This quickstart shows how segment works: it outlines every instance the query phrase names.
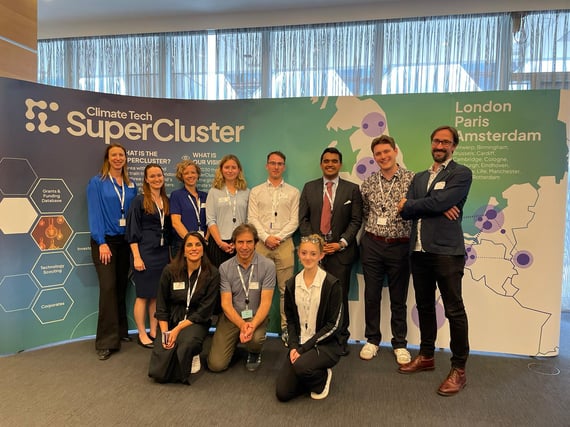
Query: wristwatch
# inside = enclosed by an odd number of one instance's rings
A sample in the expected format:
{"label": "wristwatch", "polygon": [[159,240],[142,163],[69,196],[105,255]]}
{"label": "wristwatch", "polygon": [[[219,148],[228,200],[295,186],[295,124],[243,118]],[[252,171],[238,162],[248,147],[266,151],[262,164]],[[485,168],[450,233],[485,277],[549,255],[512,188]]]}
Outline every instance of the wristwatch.
{"label": "wristwatch", "polygon": [[343,251],[347,246],[345,242],[341,240],[340,242],[339,240],[340,251]]}

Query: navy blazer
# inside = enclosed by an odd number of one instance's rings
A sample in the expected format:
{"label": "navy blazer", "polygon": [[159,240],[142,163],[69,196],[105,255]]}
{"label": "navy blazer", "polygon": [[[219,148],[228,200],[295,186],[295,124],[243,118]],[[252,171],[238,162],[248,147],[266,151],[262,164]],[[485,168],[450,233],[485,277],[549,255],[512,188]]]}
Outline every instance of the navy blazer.
{"label": "navy blazer", "polygon": [[[465,246],[461,224],[463,216],[463,207],[466,201],[472,181],[472,173],[470,169],[451,160],[445,169],[438,174],[428,189],[429,171],[424,171],[415,175],[406,196],[407,200],[403,207],[401,215],[404,220],[413,220],[410,249],[413,250],[417,240],[417,223],[421,218],[421,240],[424,251],[431,253],[446,255],[465,255]],[[457,206],[460,211],[459,219],[451,221],[442,214],[453,206]]]}
{"label": "navy blazer", "polygon": [[[356,237],[362,223],[362,208],[363,204],[359,186],[340,177],[335,195],[331,220],[332,242],[339,242],[343,237],[348,245],[345,250],[336,253],[340,262],[344,264],[351,264],[358,255],[356,243]],[[322,177],[305,184],[300,197],[299,208],[299,228],[302,237],[312,234],[320,234],[320,223],[323,204],[324,188]]]}

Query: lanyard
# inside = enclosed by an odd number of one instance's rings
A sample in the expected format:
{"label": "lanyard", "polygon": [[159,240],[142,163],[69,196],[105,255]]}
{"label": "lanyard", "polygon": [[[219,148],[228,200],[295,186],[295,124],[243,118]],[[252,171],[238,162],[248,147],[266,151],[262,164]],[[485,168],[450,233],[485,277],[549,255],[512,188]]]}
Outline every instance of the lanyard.
{"label": "lanyard", "polygon": [[188,316],[190,301],[195,291],[197,286],[197,282],[201,272],[201,265],[198,270],[198,275],[197,273],[196,279],[194,283],[195,284],[190,287],[189,287],[187,295],[187,313],[185,317],[186,321],[188,317]]}
{"label": "lanyard", "polygon": [[161,228],[161,233],[160,246],[163,246],[164,244],[164,225],[165,217],[164,212],[159,206],[157,202],[153,200],[155,204],[156,205],[160,220]]}
{"label": "lanyard", "polygon": [[112,185],[113,188],[119,199],[121,207],[121,218],[124,218],[125,216],[124,204],[125,200],[125,193],[124,182],[122,182],[121,187],[122,193],[120,194],[115,184],[116,180],[114,183],[112,176],[110,174],[108,175],[111,181]]}
{"label": "lanyard", "polygon": [[270,184],[272,188],[272,206],[271,211],[272,209],[273,222],[270,222],[270,229],[273,229],[277,220],[278,213],[279,201],[281,197],[281,192],[282,188],[281,183],[277,189],[272,186],[272,184]]}
{"label": "lanyard", "polygon": [[196,203],[194,200],[194,197],[190,194],[188,194],[188,198],[190,201],[192,205],[196,215],[197,220],[198,230],[200,230],[201,225],[200,216],[201,206],[200,195],[198,194]]}
{"label": "lanyard", "polygon": [[234,228],[237,221],[236,213],[237,205],[237,194],[238,190],[236,190],[236,194],[232,196],[226,187],[225,189],[226,195],[232,207],[232,221],[234,224]]}
{"label": "lanyard", "polygon": [[238,272],[242,286],[243,289],[246,297],[245,301],[246,305],[246,309],[248,309],[249,299],[249,287],[252,277],[255,264],[252,264],[249,276],[247,288],[246,288],[244,280],[239,265],[237,267]]}

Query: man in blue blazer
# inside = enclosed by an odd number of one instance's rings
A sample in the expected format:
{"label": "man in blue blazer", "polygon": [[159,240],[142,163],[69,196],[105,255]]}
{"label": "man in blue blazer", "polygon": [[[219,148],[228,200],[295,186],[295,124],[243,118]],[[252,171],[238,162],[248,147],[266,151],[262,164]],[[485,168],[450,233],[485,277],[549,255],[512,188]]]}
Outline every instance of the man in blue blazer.
{"label": "man in blue blazer", "polygon": [[450,126],[440,126],[431,133],[431,149],[434,162],[431,168],[415,175],[406,197],[398,205],[403,220],[413,219],[410,247],[412,251],[411,260],[411,268],[418,312],[421,338],[419,354],[408,364],[400,366],[399,372],[406,374],[435,369],[434,354],[437,331],[435,300],[436,284],[439,288],[450,329],[451,371],[438,390],[439,395],[448,396],[456,394],[466,386],[465,367],[469,352],[468,331],[468,322],[462,298],[461,286],[465,261],[465,250],[463,234],[461,225],[463,210],[472,181],[472,173],[470,169],[453,161],[452,156],[459,142],[458,130]]}
{"label": "man in blue blazer", "polygon": [[334,147],[327,147],[322,153],[320,163],[323,174],[321,178],[306,183],[302,191],[299,204],[299,227],[301,236],[307,236],[314,233],[323,235],[326,243],[324,250],[325,254],[322,263],[323,268],[339,280],[343,288],[343,321],[340,334],[343,340],[343,354],[347,355],[349,351],[347,343],[350,334],[348,330],[349,321],[348,300],[352,265],[358,256],[356,237],[362,222],[362,199],[359,186],[353,183],[340,178],[339,173],[342,166],[342,153]]}

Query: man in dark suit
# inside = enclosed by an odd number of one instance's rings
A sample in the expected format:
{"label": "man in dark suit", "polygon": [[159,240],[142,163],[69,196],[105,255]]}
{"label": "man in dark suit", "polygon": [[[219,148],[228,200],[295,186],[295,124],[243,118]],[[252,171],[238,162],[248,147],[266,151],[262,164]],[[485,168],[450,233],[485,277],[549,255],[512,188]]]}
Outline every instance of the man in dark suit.
{"label": "man in dark suit", "polygon": [[358,249],[356,243],[356,237],[362,222],[362,199],[359,186],[355,184],[340,178],[339,173],[342,166],[342,153],[334,147],[328,147],[322,153],[320,163],[323,174],[321,178],[306,183],[301,194],[299,206],[299,227],[301,236],[307,236],[314,233],[323,235],[326,243],[324,248],[325,256],[321,264],[325,270],[339,279],[343,289],[343,319],[341,334],[344,344],[344,355],[349,353],[347,342],[350,335],[348,329],[349,322],[348,299],[352,265],[358,255]]}
{"label": "man in dark suit", "polygon": [[411,239],[411,268],[418,312],[421,338],[419,354],[409,363],[400,367],[398,372],[406,374],[435,369],[434,354],[437,331],[435,300],[436,283],[439,288],[450,329],[451,371],[438,390],[439,395],[448,396],[456,394],[466,386],[465,367],[469,352],[468,331],[468,322],[462,298],[461,286],[465,261],[465,250],[463,234],[461,225],[463,210],[472,181],[472,173],[470,169],[453,161],[452,156],[459,142],[458,130],[450,126],[443,126],[434,130],[431,135],[431,147],[434,163],[430,169],[415,175],[406,197],[398,205],[402,218],[413,220]]}

